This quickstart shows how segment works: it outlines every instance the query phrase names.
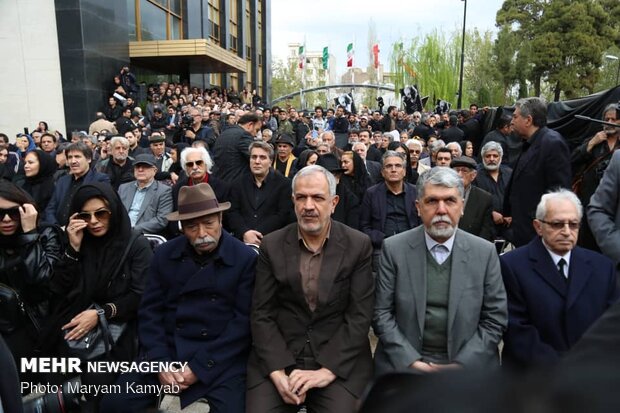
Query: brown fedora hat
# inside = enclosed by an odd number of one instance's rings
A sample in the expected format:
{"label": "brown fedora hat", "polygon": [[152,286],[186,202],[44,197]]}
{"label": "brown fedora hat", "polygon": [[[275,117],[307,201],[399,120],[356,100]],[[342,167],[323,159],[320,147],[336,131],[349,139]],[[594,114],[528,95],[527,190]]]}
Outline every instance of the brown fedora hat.
{"label": "brown fedora hat", "polygon": [[231,207],[230,202],[219,203],[211,186],[205,182],[194,186],[184,186],[180,189],[178,197],[178,210],[167,215],[166,218],[172,221],[181,221],[195,218],[227,210]]}

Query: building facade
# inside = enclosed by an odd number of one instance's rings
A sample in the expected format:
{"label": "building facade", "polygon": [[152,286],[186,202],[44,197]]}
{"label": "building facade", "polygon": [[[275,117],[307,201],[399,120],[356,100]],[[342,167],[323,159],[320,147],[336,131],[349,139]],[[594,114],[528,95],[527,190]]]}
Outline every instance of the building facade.
{"label": "building facade", "polygon": [[0,130],[12,138],[25,127],[33,127],[41,120],[46,120],[52,128],[69,135],[72,130],[84,130],[94,118],[94,113],[102,108],[111,94],[113,77],[124,66],[129,66],[140,82],[171,80],[186,82],[192,86],[230,88],[240,91],[245,88],[254,89],[268,102],[270,98],[271,50],[270,27],[270,0],[57,0],[53,2],[36,0],[2,0],[0,4],[0,14],[7,23],[0,28],[0,46],[16,64],[3,68],[5,79],[12,79],[7,92],[13,99],[9,116],[0,118]]}

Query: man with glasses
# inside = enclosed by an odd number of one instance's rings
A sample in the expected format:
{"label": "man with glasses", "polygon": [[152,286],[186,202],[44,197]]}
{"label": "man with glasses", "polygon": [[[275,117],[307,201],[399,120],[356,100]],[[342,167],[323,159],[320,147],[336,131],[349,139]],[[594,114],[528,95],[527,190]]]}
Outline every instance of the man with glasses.
{"label": "man with glasses", "polygon": [[583,211],[581,203],[574,193],[563,189],[543,195],[536,209],[536,218],[533,223],[537,235],[529,244],[500,256],[503,280],[507,291],[509,311],[508,329],[504,337],[503,360],[505,364],[521,368],[537,366],[548,366],[557,362],[579,340],[582,335],[606,310],[618,297],[614,267],[610,259],[595,252],[576,246]]}
{"label": "man with glasses", "polygon": [[423,173],[431,169],[431,167],[420,162],[419,163],[423,148],[421,141],[414,139],[409,139],[406,143],[409,151],[410,157],[410,167],[415,176],[419,177]]}

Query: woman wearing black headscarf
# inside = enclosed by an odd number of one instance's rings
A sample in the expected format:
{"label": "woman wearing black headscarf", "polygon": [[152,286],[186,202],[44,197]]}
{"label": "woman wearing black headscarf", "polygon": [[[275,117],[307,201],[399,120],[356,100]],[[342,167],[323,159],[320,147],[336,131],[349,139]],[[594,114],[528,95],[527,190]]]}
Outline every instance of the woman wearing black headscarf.
{"label": "woman wearing black headscarf", "polygon": [[[84,184],[75,194],[70,207],[70,218],[66,230],[69,243],[65,254],[55,267],[55,274],[51,282],[50,288],[55,297],[53,314],[50,318],[48,339],[55,342],[52,351],[62,355],[71,355],[65,340],[80,340],[93,329],[98,328],[99,318],[96,310],[91,308],[94,303],[101,307],[108,322],[126,322],[128,327],[115,344],[107,360],[126,361],[132,360],[136,354],[135,344],[137,311],[143,290],[152,253],[149,243],[141,234],[132,231],[129,217],[117,194],[109,184],[105,183]],[[82,373],[82,382],[90,384],[109,384],[115,380],[116,374]]]}
{"label": "woman wearing black headscarf", "polygon": [[15,183],[31,195],[39,208],[39,210],[44,211],[53,194],[55,186],[54,183],[54,175],[57,170],[57,165],[55,159],[40,149],[36,149],[27,153],[24,159],[24,174],[16,179]]}
{"label": "woman wearing black headscarf", "polygon": [[[52,276],[54,263],[60,259],[62,252],[60,228],[55,226],[38,226],[39,213],[30,195],[10,182],[0,180],[0,282],[16,291],[23,304],[23,309],[12,307],[8,301],[0,300],[0,332],[9,346],[14,357],[19,362],[20,357],[34,357],[39,335],[38,327],[48,312],[49,299],[48,284]],[[23,373],[21,381],[30,381],[30,376]]]}
{"label": "woman wearing black headscarf", "polygon": [[344,171],[340,181],[343,185],[347,186],[356,196],[360,203],[363,198],[366,191],[372,184],[371,180],[363,160],[357,153],[350,151],[345,151],[341,157],[341,164]]}

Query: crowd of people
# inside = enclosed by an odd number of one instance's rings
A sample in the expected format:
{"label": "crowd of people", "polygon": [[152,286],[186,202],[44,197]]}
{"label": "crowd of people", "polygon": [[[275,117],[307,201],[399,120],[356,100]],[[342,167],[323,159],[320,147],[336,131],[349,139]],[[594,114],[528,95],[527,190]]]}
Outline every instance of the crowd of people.
{"label": "crowd of people", "polygon": [[[118,324],[123,333],[101,359],[188,362],[183,373],[82,374],[82,383],[98,385],[133,382],[179,386],[182,407],[205,397],[213,411],[296,411],[302,403],[312,411],[352,412],[374,374],[407,371],[430,373],[463,368],[491,368],[499,364],[499,342],[503,339],[503,364],[515,368],[556,365],[618,297],[620,202],[618,196],[620,123],[617,104],[606,107],[602,119],[612,123],[571,152],[561,135],[546,127],[546,104],[538,97],[519,100],[511,117],[501,116],[487,134],[483,129],[485,111],[472,104],[469,109],[440,113],[407,113],[397,108],[348,114],[343,107],[299,111],[292,107],[264,107],[255,92],[225,93],[166,82],[149,87],[144,113],[136,103],[135,79],[126,67],[115,79],[109,100],[86,131],[75,132],[66,138],[41,121],[32,133],[18,135],[14,143],[0,134],[0,282],[16,292],[21,308],[2,307],[0,331],[14,357],[69,357],[80,342],[104,324]],[[157,404],[158,394],[119,394],[86,398],[85,405],[101,411],[139,411]],[[20,380],[62,383],[66,376],[22,373]],[[371,324],[379,342],[373,360],[368,335]],[[169,240],[153,251],[149,240]]]}

